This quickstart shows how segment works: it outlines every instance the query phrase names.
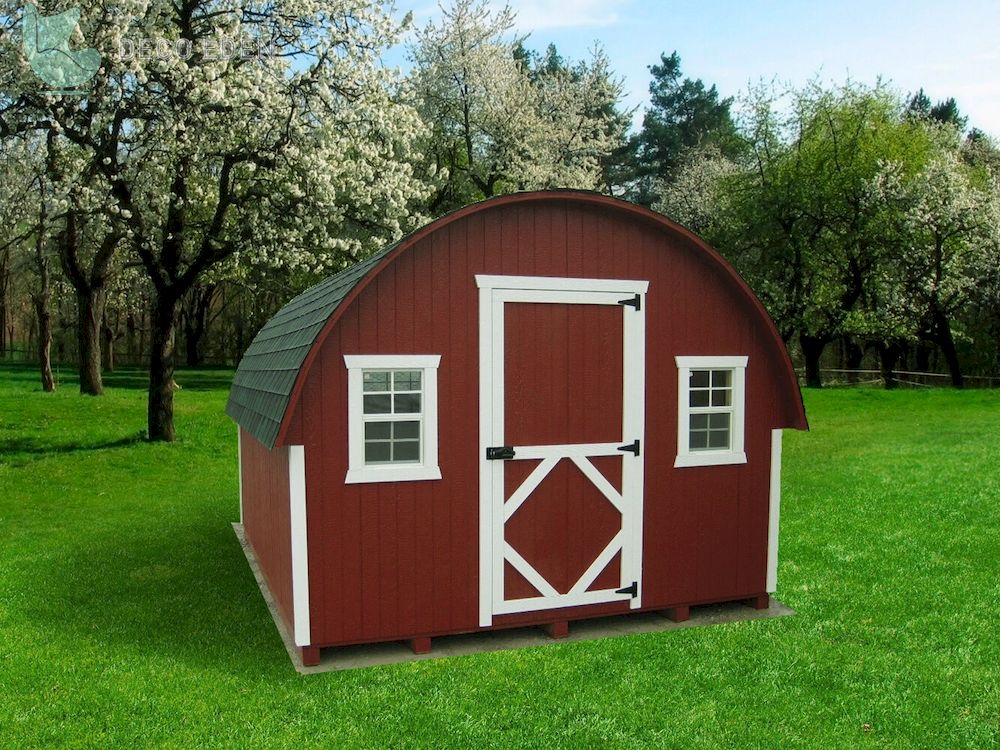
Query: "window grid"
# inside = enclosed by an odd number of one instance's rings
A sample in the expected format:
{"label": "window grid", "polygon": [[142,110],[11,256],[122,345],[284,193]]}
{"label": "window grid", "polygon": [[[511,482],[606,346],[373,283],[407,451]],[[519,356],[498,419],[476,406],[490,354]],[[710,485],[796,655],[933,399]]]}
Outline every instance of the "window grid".
{"label": "window grid", "polygon": [[732,443],[733,411],[733,368],[719,369],[690,369],[688,393],[689,403],[689,450],[693,452],[704,451],[727,451],[731,449]]}
{"label": "window grid", "polygon": [[423,461],[422,450],[423,418],[422,405],[423,395],[421,370],[399,370],[365,369],[362,373],[364,440],[364,465],[419,464]]}

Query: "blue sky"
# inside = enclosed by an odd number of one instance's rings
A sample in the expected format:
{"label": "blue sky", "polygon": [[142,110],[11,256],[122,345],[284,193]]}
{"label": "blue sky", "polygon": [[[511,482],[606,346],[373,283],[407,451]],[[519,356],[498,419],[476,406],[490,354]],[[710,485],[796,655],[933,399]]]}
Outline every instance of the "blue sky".
{"label": "blue sky", "polygon": [[[827,2],[751,1],[657,2],[653,0],[510,0],[518,15],[519,33],[530,33],[527,46],[540,50],[552,41],[566,58],[583,59],[596,41],[603,46],[617,73],[624,78],[629,105],[644,105],[649,81],[647,66],[658,61],[659,52],[679,51],[684,74],[716,84],[723,97],[744,92],[750,82],[775,79],[800,85],[817,76],[826,81],[842,82],[849,78],[871,84],[880,76],[905,93],[922,87],[934,101],[953,95],[972,124],[1000,138],[1000,2],[854,1]],[[411,6],[418,26],[432,17],[435,7],[433,1]],[[406,2],[398,0],[400,10],[407,10]]]}

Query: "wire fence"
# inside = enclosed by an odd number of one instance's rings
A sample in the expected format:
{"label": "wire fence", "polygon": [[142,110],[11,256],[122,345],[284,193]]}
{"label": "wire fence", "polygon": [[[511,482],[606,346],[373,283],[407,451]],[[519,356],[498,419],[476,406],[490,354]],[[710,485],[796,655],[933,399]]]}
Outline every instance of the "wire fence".
{"label": "wire fence", "polygon": [[[847,387],[879,385],[884,384],[884,379],[881,371],[876,369],[853,369],[821,368],[820,373],[823,379],[824,385]],[[894,370],[892,379],[898,384],[918,388],[949,387],[953,383],[950,373],[938,373],[901,370]],[[977,388],[1000,388],[1000,375],[963,375],[963,380],[966,387]],[[799,377],[804,377],[803,370],[797,370]]]}

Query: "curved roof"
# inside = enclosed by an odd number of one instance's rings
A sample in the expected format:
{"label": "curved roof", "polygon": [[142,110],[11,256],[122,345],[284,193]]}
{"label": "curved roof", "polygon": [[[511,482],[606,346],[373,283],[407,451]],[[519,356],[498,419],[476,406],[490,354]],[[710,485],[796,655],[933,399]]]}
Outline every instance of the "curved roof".
{"label": "curved roof", "polygon": [[318,335],[339,304],[362,278],[397,246],[391,245],[373,256],[311,287],[290,301],[273,316],[257,334],[241,360],[234,377],[226,412],[236,422],[270,448],[274,447],[298,374]]}
{"label": "curved roof", "polygon": [[[683,236],[705,252],[751,301],[775,344],[781,350],[786,366],[786,386],[798,392],[797,380],[781,339],[766,311],[742,278],[717,252],[691,232],[661,215],[640,206],[596,193],[561,190],[517,193],[489,199],[463,208],[441,217],[374,255],[308,289],[281,308],[261,329],[242,358],[235,374],[226,413],[268,448],[282,443],[289,417],[299,397],[306,371],[340,314],[370,281],[397,257],[429,234],[471,214],[505,204],[542,200],[563,200],[615,209],[638,219]],[[794,427],[806,429],[805,412],[799,397]]]}

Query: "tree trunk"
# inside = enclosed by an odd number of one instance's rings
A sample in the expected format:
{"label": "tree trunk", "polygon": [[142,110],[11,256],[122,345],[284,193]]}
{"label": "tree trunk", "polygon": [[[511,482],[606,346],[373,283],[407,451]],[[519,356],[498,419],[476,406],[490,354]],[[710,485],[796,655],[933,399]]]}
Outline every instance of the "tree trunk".
{"label": "tree trunk", "polygon": [[103,387],[101,368],[101,349],[100,336],[106,298],[104,287],[92,287],[85,290],[77,289],[78,317],[77,329],[80,385],[80,393],[90,395],[103,395]]}
{"label": "tree trunk", "polygon": [[102,327],[103,342],[102,349],[102,353],[104,357],[104,371],[108,373],[113,373],[115,368],[115,354],[114,350],[116,339],[114,330],[107,322],[106,317]]}
{"label": "tree trunk", "polygon": [[136,351],[137,347],[137,327],[134,313],[130,311],[127,315],[125,326],[125,345],[127,360],[129,365],[133,364],[138,358]]}
{"label": "tree trunk", "polygon": [[39,278],[39,288],[37,294],[33,295],[33,299],[38,323],[38,358],[43,391],[52,393],[56,388],[51,365],[52,321],[50,306],[51,297],[50,276],[47,260],[44,253],[44,211],[37,232],[35,252],[35,260]]}
{"label": "tree trunk", "polygon": [[176,298],[167,293],[157,291],[154,295],[151,307],[151,341],[147,424],[149,440],[172,442],[175,438],[175,430],[173,418],[173,408],[175,360],[175,336],[176,318],[179,306]]}
{"label": "tree trunk", "polygon": [[993,347],[994,371],[1000,367],[1000,303],[991,304],[990,311],[990,332],[993,339]]}
{"label": "tree trunk", "polygon": [[856,341],[846,336],[843,341],[845,354],[844,359],[845,369],[848,369],[847,378],[848,382],[855,384],[859,381],[858,370],[860,369],[864,356],[864,350]]}
{"label": "tree trunk", "polygon": [[[10,283],[10,266],[9,262],[10,252],[9,248],[4,250],[0,256],[0,358],[6,357],[7,339],[8,302]],[[11,340],[11,353],[13,353],[13,343]]]}
{"label": "tree trunk", "polygon": [[[245,330],[246,320],[245,305],[241,300],[240,305],[241,311],[233,318],[233,323],[235,330],[232,339],[235,344],[233,352],[233,361],[238,363],[246,349],[246,335]],[[1000,351],[1000,345],[998,345],[998,351]]]}
{"label": "tree trunk", "polygon": [[140,312],[138,333],[139,333],[137,350],[138,354],[138,358],[132,363],[134,364],[141,361],[146,358],[147,346],[147,334],[148,330],[147,311],[144,309]]}
{"label": "tree trunk", "polygon": [[24,339],[24,361],[34,358],[35,354],[34,344],[37,340],[36,332],[37,320],[37,315],[29,317],[29,321],[27,335]]}
{"label": "tree trunk", "polygon": [[899,349],[897,346],[883,343],[879,343],[877,347],[879,358],[880,370],[885,389],[893,389],[897,387],[898,383],[895,377],[895,368],[899,355]]}
{"label": "tree trunk", "polygon": [[38,352],[40,372],[43,391],[48,392],[54,392],[56,387],[52,371],[51,359],[52,326],[47,289],[44,296],[40,295],[35,301],[35,305],[39,331],[38,338]]}
{"label": "tree trunk", "polygon": [[184,308],[184,316],[186,363],[190,366],[200,366],[204,361],[204,343],[214,302],[219,288],[217,284],[212,283],[202,287],[197,287],[188,294]]}
{"label": "tree trunk", "polygon": [[201,291],[196,289],[191,292],[189,302],[184,305],[183,316],[185,359],[187,365],[193,367],[199,366],[203,359],[201,348],[205,327],[200,301]]}
{"label": "tree trunk", "polygon": [[919,372],[930,372],[930,364],[931,348],[923,341],[917,341],[915,351],[915,369]]}
{"label": "tree trunk", "polygon": [[952,381],[952,385],[956,388],[961,388],[965,385],[957,352],[948,318],[943,313],[937,312],[934,317],[936,339],[948,366]]}
{"label": "tree trunk", "polygon": [[200,366],[202,362],[202,357],[200,351],[200,337],[189,319],[185,318],[184,328],[185,330],[185,361],[187,366],[192,367]]}
{"label": "tree trunk", "polygon": [[820,360],[827,343],[825,338],[811,336],[807,334],[800,334],[799,338],[805,364],[805,370],[806,386],[812,388],[822,388],[822,380],[820,372]]}

